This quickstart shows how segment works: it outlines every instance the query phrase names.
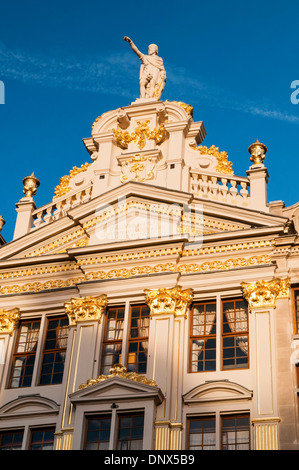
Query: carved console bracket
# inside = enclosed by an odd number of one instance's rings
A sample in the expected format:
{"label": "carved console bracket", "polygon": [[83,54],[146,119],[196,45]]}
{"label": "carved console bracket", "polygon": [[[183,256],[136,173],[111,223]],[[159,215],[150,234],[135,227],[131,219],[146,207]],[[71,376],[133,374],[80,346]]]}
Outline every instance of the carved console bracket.
{"label": "carved console bracket", "polygon": [[17,308],[9,310],[1,309],[0,310],[0,334],[8,334],[12,335],[16,327],[17,327],[20,316],[20,312],[18,308]]}
{"label": "carved console bracket", "polygon": [[82,298],[73,298],[68,302],[65,303],[65,309],[69,319],[69,326],[75,326],[78,322],[89,321],[96,321],[101,322],[102,317],[107,305],[107,294],[102,295],[97,297],[93,297],[89,296]]}
{"label": "carved console bracket", "polygon": [[241,286],[243,290],[243,294],[244,298],[248,301],[250,308],[264,308],[266,307],[271,308],[275,307],[276,299],[285,298],[289,298],[290,292],[290,279],[280,279],[274,278],[273,280],[267,281],[260,280],[255,282],[250,283],[242,282]]}
{"label": "carved console bracket", "polygon": [[187,310],[191,303],[193,298],[193,289],[187,289],[183,290],[181,286],[178,286],[170,289],[163,288],[155,290],[149,290],[147,289],[144,291],[146,295],[146,302],[150,308],[151,312],[151,316],[155,315],[168,314],[174,314],[175,317],[187,316]]}

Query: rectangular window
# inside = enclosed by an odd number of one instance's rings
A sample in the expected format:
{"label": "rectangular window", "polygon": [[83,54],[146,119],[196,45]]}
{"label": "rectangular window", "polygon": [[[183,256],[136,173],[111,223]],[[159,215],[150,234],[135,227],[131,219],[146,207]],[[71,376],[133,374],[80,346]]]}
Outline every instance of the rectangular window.
{"label": "rectangular window", "polygon": [[0,450],[21,450],[23,437],[23,431],[21,430],[14,430],[16,431],[12,431],[0,432]]}
{"label": "rectangular window", "polygon": [[293,293],[294,297],[294,316],[295,330],[295,334],[299,334],[299,287],[298,289],[294,289]]}
{"label": "rectangular window", "polygon": [[121,363],[122,345],[123,335],[124,319],[125,311],[124,307],[120,307],[116,308],[108,308],[105,317],[104,339],[103,342],[103,351],[101,365],[102,363],[101,372],[103,374],[109,374],[109,370],[114,364]]}
{"label": "rectangular window", "polygon": [[110,433],[111,425],[111,416],[96,416],[94,417],[88,417],[87,420],[86,432],[84,448],[86,450],[108,450],[109,448]]}
{"label": "rectangular window", "polygon": [[39,385],[43,385],[58,384],[62,383],[66,350],[69,330],[69,324],[67,316],[59,317],[48,319],[47,330],[44,346],[40,379]]}
{"label": "rectangular window", "polygon": [[46,428],[32,429],[30,439],[29,450],[53,450],[54,442],[54,437],[55,427],[48,427]]}
{"label": "rectangular window", "polygon": [[223,320],[222,325],[222,369],[229,369],[248,368],[249,364],[248,357],[248,342],[249,338],[248,329],[248,309],[247,302],[242,299],[237,299],[235,300],[226,300],[222,301],[222,316]]}
{"label": "rectangular window", "polygon": [[143,414],[136,414],[132,415],[120,415],[118,418],[117,450],[142,450],[143,444],[144,417]]}
{"label": "rectangular window", "polygon": [[190,334],[189,367],[190,372],[216,371],[216,302],[200,302],[194,304],[191,313],[191,318],[190,325],[191,329]]}
{"label": "rectangular window", "polygon": [[224,416],[222,418],[222,439],[221,437],[222,450],[250,450],[250,422],[249,415],[245,414],[246,415]]}
{"label": "rectangular window", "polygon": [[10,388],[29,387],[31,386],[33,371],[35,361],[36,351],[40,327],[40,320],[36,320],[32,321],[21,321],[18,328],[17,339],[15,349],[13,356],[13,360],[10,381]]}
{"label": "rectangular window", "polygon": [[216,424],[215,417],[200,417],[198,418],[192,418],[188,419],[187,449],[192,451],[195,450],[216,450]]}
{"label": "rectangular window", "polygon": [[129,346],[127,364],[127,371],[134,372],[141,374],[145,374],[147,369],[148,343],[149,329],[150,310],[148,306],[144,305],[140,305],[136,306],[131,306],[130,319]]}

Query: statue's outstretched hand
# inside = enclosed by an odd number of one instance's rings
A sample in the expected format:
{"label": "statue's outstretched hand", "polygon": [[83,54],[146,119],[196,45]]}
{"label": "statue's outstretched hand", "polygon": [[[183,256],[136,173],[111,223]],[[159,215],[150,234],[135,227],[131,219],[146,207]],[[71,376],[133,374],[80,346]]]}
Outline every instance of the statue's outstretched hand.
{"label": "statue's outstretched hand", "polygon": [[126,36],[125,35],[124,40],[130,43],[132,42],[130,38]]}

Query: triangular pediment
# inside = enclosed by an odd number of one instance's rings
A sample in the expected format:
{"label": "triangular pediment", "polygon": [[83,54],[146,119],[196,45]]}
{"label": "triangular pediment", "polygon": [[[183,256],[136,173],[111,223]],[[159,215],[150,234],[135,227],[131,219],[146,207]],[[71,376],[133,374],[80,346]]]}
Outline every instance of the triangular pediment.
{"label": "triangular pediment", "polygon": [[120,377],[112,377],[79,390],[70,395],[71,402],[75,404],[77,403],[90,402],[88,403],[100,402],[104,403],[123,400],[154,400],[158,405],[162,402],[164,397],[161,391],[158,387]]}
{"label": "triangular pediment", "polygon": [[[194,198],[192,194],[153,186],[142,183],[130,182],[107,192],[71,209],[60,218],[48,218],[25,235],[8,243],[0,248],[0,260],[17,259],[64,253],[69,249],[87,246],[95,246],[118,241],[138,239],[151,239],[183,236],[181,238],[203,237],[214,234],[236,232],[261,227],[281,227],[286,225],[287,218],[218,203]],[[124,223],[128,224],[128,229],[124,231]],[[117,226],[117,231],[115,239],[115,226]]]}

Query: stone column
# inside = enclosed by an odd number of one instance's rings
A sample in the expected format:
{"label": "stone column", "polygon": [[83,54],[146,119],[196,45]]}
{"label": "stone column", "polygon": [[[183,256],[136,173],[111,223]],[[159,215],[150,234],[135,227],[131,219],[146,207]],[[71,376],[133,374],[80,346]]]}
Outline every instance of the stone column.
{"label": "stone column", "polygon": [[252,423],[254,427],[254,446],[255,450],[279,450],[278,429],[278,424],[281,420],[278,416],[276,368],[275,352],[274,313],[276,298],[284,298],[289,295],[289,287],[290,283],[288,279],[274,279],[269,281],[262,280],[250,283],[241,283],[243,290],[243,295],[248,302],[250,311],[251,339],[251,354],[250,359],[252,368],[256,377],[254,397],[254,406],[252,419]]}
{"label": "stone column", "polygon": [[180,398],[182,394],[183,348],[183,338],[185,322],[187,316],[188,308],[192,300],[193,295],[191,289],[182,290],[180,286],[169,289],[145,290],[146,296],[146,303],[150,306],[151,318],[150,338],[149,343],[152,346],[148,354],[152,357],[150,362],[152,370],[148,371],[150,375],[162,391],[165,399],[161,406],[157,410],[156,421],[155,423],[156,433],[155,450],[180,450],[181,446],[182,426],[181,422],[182,410],[182,404]]}
{"label": "stone column", "polygon": [[99,326],[107,304],[107,295],[103,295],[96,297],[72,298],[70,301],[65,303],[65,309],[69,319],[70,333],[66,361],[63,388],[65,391],[64,398],[59,415],[57,429],[55,435],[56,439],[55,444],[55,450],[71,450],[72,446],[74,412],[73,407],[68,398],[69,394],[75,392],[81,384],[94,375],[94,359]]}

